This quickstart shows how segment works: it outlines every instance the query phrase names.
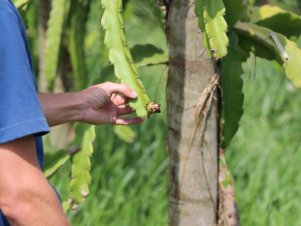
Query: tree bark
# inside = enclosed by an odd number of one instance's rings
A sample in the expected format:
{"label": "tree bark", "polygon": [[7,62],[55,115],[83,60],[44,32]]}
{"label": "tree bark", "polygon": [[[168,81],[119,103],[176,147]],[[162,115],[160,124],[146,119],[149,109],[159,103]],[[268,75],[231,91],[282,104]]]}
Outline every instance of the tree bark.
{"label": "tree bark", "polygon": [[198,125],[199,121],[195,119],[195,113],[203,91],[210,86],[210,81],[215,75],[213,62],[208,57],[202,45],[201,37],[201,33],[198,27],[198,22],[194,12],[194,0],[173,0],[170,4],[167,24],[170,55],[169,63],[170,61],[167,89],[168,119],[169,128],[168,133],[168,145],[170,162],[169,171],[169,226],[212,226],[216,224],[217,210],[218,147],[218,109],[216,101],[213,101],[208,113],[205,130],[203,134],[201,129],[204,125]]}

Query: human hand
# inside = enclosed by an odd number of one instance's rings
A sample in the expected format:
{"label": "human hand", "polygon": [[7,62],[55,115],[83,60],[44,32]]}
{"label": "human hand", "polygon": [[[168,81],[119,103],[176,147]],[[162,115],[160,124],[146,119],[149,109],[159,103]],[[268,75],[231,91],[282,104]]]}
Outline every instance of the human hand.
{"label": "human hand", "polygon": [[142,122],[144,119],[136,117],[132,118],[127,118],[121,117],[134,112],[132,108],[130,108],[128,104],[128,100],[137,98],[137,94],[127,86],[123,84],[112,83],[110,82],[106,82],[96,85],[92,86],[84,90],[79,93],[83,102],[82,113],[81,121],[86,123],[98,125],[101,124],[117,124],[121,125],[136,124]]}

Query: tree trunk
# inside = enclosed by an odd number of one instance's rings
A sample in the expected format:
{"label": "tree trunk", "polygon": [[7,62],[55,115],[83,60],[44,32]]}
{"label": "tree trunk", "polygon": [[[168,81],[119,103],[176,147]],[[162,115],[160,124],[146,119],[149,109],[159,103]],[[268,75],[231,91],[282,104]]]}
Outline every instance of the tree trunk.
{"label": "tree trunk", "polygon": [[217,210],[218,146],[218,135],[219,131],[218,122],[218,108],[215,100],[212,101],[207,112],[208,113],[201,125],[196,118],[201,117],[206,112],[201,112],[201,115],[195,116],[202,95],[204,90],[209,88],[212,80],[216,76],[213,63],[208,57],[202,45],[201,37],[201,33],[198,27],[198,22],[194,12],[194,0],[173,0],[170,4],[167,24],[170,53],[169,77],[167,87],[168,119],[169,126],[168,135],[168,143],[170,163],[169,170],[169,226],[212,226],[216,224]]}

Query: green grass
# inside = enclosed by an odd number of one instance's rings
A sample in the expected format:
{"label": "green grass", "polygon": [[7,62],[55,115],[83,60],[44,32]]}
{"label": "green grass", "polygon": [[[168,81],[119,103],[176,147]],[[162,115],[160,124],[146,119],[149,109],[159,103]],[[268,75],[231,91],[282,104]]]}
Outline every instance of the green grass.
{"label": "green grass", "polygon": [[301,167],[301,127],[300,123],[301,119],[300,109],[301,103],[301,94],[300,90],[295,89],[276,66],[269,62],[259,59],[257,67],[255,80],[249,78],[250,69],[248,62],[245,66],[244,85],[245,98],[244,109],[244,113],[239,130],[227,151],[227,158],[230,168],[234,175],[236,187],[236,194],[241,220],[241,226],[296,226],[301,225],[301,173],[300,175]]}

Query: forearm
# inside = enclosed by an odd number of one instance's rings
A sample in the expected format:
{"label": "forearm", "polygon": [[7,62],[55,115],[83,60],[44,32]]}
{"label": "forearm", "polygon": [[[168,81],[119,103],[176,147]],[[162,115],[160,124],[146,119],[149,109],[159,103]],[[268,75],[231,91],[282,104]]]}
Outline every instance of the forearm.
{"label": "forearm", "polygon": [[12,142],[0,145],[0,208],[9,221],[12,226],[20,226],[37,225],[50,226],[54,225],[59,226],[68,226],[69,224],[56,194],[44,176],[38,164],[35,147],[34,136],[29,136],[16,140]]}
{"label": "forearm", "polygon": [[71,93],[60,93],[56,94],[40,93],[38,94],[41,105],[44,113],[49,125],[53,126],[69,122],[79,121],[81,116],[81,112],[83,107],[83,102],[81,98],[80,93],[75,93],[69,92]]}
{"label": "forearm", "polygon": [[[70,225],[65,215],[61,205],[57,196],[53,189],[44,179],[40,177],[41,178],[34,178],[37,180],[33,183],[30,181],[28,181],[26,186],[23,186],[16,188],[16,186],[9,191],[7,191],[8,195],[6,199],[2,201],[6,204],[2,210],[5,215],[12,226],[24,226],[33,225],[54,226],[52,225],[61,226],[68,226]],[[12,190],[15,193],[11,194]]]}
{"label": "forearm", "polygon": [[144,120],[136,116],[132,117],[125,117],[133,112],[133,110],[128,104],[131,99],[133,100],[137,98],[137,94],[126,85],[108,82],[107,82],[89,87],[79,92],[54,94],[50,94],[42,93],[38,94],[40,102],[49,125],[53,126],[68,122],[73,122],[77,121],[95,125],[108,124],[115,124],[126,125],[140,123]]}

